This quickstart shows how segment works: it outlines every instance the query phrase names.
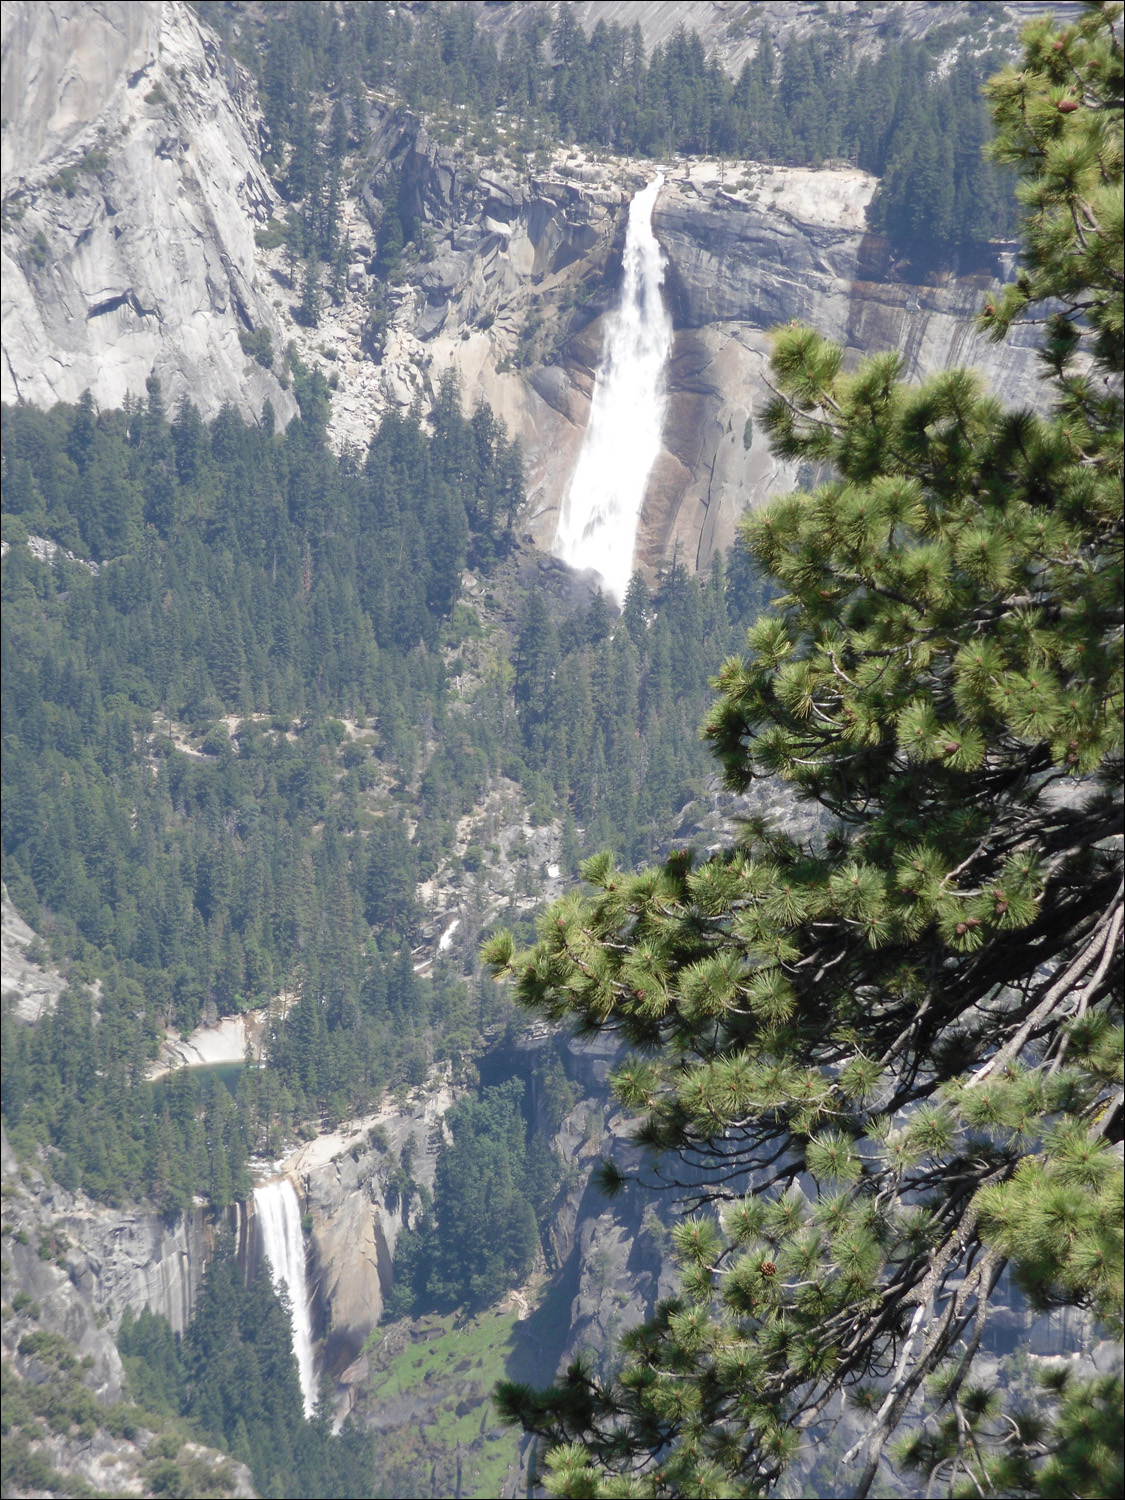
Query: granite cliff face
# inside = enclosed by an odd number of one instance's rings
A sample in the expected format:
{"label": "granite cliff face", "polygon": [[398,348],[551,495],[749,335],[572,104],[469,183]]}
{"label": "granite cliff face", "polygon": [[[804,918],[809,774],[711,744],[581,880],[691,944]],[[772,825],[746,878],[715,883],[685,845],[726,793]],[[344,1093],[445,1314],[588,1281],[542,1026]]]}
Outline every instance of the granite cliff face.
{"label": "granite cliff face", "polygon": [[670,401],[664,436],[665,455],[651,477],[638,538],[638,558],[652,566],[676,552],[687,564],[703,569],[714,551],[731,545],[738,515],[794,482],[795,471],[772,457],[755,417],[771,397],[767,381],[771,329],[797,319],[844,345],[847,365],[882,349],[901,352],[905,377],[914,380],[955,365],[976,368],[986,388],[1011,405],[1041,402],[1034,345],[1018,336],[997,347],[975,333],[974,319],[994,278],[986,273],[915,280],[909,267],[895,265],[888,242],[867,231],[865,212],[877,186],[875,179],[851,168],[816,171],[745,164],[726,171],[727,184],[711,166],[675,173],[659,199],[653,225],[668,258],[667,286],[677,330],[669,375]]}
{"label": "granite cliff face", "polygon": [[[20,1290],[32,1297],[39,1310],[33,1325],[64,1334],[82,1357],[93,1357],[90,1384],[101,1399],[113,1402],[123,1391],[123,1372],[114,1337],[126,1308],[138,1311],[146,1306],[167,1318],[175,1332],[183,1332],[190,1320],[206,1263],[225,1217],[198,1207],[172,1222],[154,1213],[114,1210],[46,1180],[37,1169],[18,1163],[5,1134],[0,1140],[5,1203],[5,1302]],[[4,1319],[5,1355],[11,1355],[24,1329],[21,1318]],[[240,1211],[231,1210],[231,1228],[245,1238],[245,1221]]]}
{"label": "granite cliff face", "polygon": [[[56,1378],[49,1356],[41,1357],[33,1335],[61,1335],[83,1367],[82,1381],[106,1407],[127,1398],[125,1374],[114,1339],[125,1309],[149,1307],[167,1317],[178,1333],[186,1326],[219,1221],[199,1208],[172,1225],[155,1215],[113,1210],[51,1184],[36,1167],[17,1161],[5,1133],[0,1132],[0,1178],[4,1200],[3,1319],[0,1348],[13,1379],[37,1386]],[[36,1456],[70,1478],[86,1482],[96,1494],[150,1495],[155,1466],[169,1453],[167,1439],[137,1425],[81,1423],[44,1424],[31,1443]],[[171,1450],[208,1488],[214,1478],[234,1497],[255,1496],[249,1467],[177,1434]],[[18,1478],[6,1494],[47,1493],[21,1488]]]}
{"label": "granite cliff face", "polygon": [[[457,373],[467,406],[485,399],[524,445],[529,503],[523,529],[549,547],[586,424],[607,311],[613,306],[628,201],[657,167],[560,149],[548,158],[488,157],[436,141],[411,114],[372,100],[368,142],[341,219],[353,253],[344,296],[312,331],[298,326],[283,251],[256,246],[254,232],[281,209],[261,160],[257,109],[251,85],[192,12],[181,3],[33,5],[17,0],[3,16],[5,214],[2,396],[43,405],[91,390],[100,406],[118,404],[155,372],[170,404],[186,393],[209,416],[228,400],[255,420],[267,398],[283,422],[296,411],[292,396],[239,342],[268,331],[278,355],[288,342],[334,382],[330,440],[362,447],[386,409],[428,404],[446,371]],[[677,162],[660,196],[653,226],[668,258],[666,285],[676,328],[662,456],[653,469],[638,536],[637,560],[651,570],[673,556],[699,569],[732,540],[738,514],[794,479],[754,431],[754,415],[764,402],[769,328],[798,317],[844,343],[852,359],[884,347],[901,349],[909,377],[965,361],[978,367],[995,393],[1011,402],[1035,400],[1034,353],[1017,340],[991,348],[971,333],[988,275],[915,281],[865,225],[876,182],[861,172]],[[417,251],[393,286],[372,274],[385,190],[393,175],[417,228]],[[712,7],[695,7],[691,24],[719,24]]]}
{"label": "granite cliff face", "polygon": [[[393,111],[376,124],[357,216],[364,256],[379,234],[384,185],[396,173],[426,250],[393,290],[393,312],[376,362],[362,347],[363,303],[381,292],[364,257],[354,264],[344,307],[330,312],[315,337],[290,328],[309,363],[338,379],[332,425],[337,441],[363,443],[385,407],[429,400],[447,370],[456,372],[467,407],[485,399],[524,445],[528,496],[525,527],[539,545],[549,548],[587,420],[607,313],[614,305],[628,202],[657,166],[562,151],[532,173],[500,158],[490,163],[436,143],[414,119]],[[814,170],[698,162],[675,164],[661,193],[652,223],[667,258],[666,289],[676,327],[662,453],[652,473],[638,536],[637,561],[652,570],[673,556],[699,569],[732,541],[738,514],[794,481],[795,471],[774,459],[752,419],[766,402],[770,329],[794,319],[808,321],[845,345],[851,362],[880,349],[900,349],[908,379],[963,362],[977,368],[990,389],[1010,403],[1038,400],[1035,350],[1017,337],[997,348],[975,335],[973,321],[993,278],[987,273],[914,279],[909,266],[895,265],[888,243],[867,230],[866,213],[878,182],[858,169]],[[997,270],[1011,258],[997,247]]]}
{"label": "granite cliff face", "polygon": [[5,1005],[10,1005],[14,1016],[22,1022],[35,1022],[53,1011],[67,983],[59,973],[37,962],[40,952],[35,933],[19,914],[9,896],[7,885],[0,887],[0,957],[2,961],[2,998]]}
{"label": "granite cliff face", "polygon": [[266,369],[246,357],[238,337],[264,328],[279,337],[276,313],[255,278],[254,228],[267,221],[277,196],[260,164],[254,103],[245,81],[186,5],[170,3],[34,4],[18,0],[4,7],[2,21],[4,210],[2,319],[4,360],[0,377],[3,399],[42,405],[75,400],[88,388],[100,406],[119,406],[127,394],[142,395],[150,373],[159,377],[169,404],[188,394],[208,417],[229,401],[254,417],[268,398],[283,422],[296,413],[295,401]]}
{"label": "granite cliff face", "polygon": [[[559,1375],[579,1355],[595,1356],[608,1374],[615,1345],[623,1333],[652,1315],[659,1300],[675,1293],[678,1282],[670,1256],[667,1225],[676,1213],[668,1195],[650,1196],[630,1190],[613,1201],[606,1198],[595,1181],[595,1169],[607,1158],[626,1173],[642,1166],[643,1152],[631,1142],[631,1121],[610,1097],[608,1078],[625,1050],[618,1038],[607,1036],[581,1041],[570,1039],[564,1049],[566,1071],[580,1097],[552,1134],[552,1146],[567,1169],[551,1213],[550,1251],[563,1313],[555,1355]],[[549,1032],[538,1026],[524,1036],[516,1051],[530,1061],[549,1041]]]}
{"label": "granite cliff face", "polygon": [[286,1160],[284,1167],[296,1186],[309,1226],[311,1283],[322,1346],[322,1365],[337,1376],[357,1357],[365,1339],[379,1323],[393,1280],[393,1261],[398,1235],[418,1209],[417,1194],[400,1186],[399,1169],[404,1157],[409,1161],[412,1184],[432,1191],[443,1116],[455,1097],[446,1083],[436,1077],[431,1085],[402,1107],[391,1105],[370,1118],[303,1147]]}
{"label": "granite cliff face", "polygon": [[[283,305],[283,330],[310,368],[319,369],[335,386],[328,437],[336,446],[365,446],[385,410],[428,406],[446,374],[456,374],[467,409],[483,399],[523,445],[530,517],[551,517],[577,455],[601,345],[598,317],[613,302],[615,253],[631,193],[645,178],[621,165],[569,165],[563,160],[531,172],[503,157],[487,158],[440,143],[408,112],[373,105],[366,158],[357,170],[357,195],[343,204],[341,225],[351,244],[352,261],[341,303],[326,307],[316,330],[303,329]],[[383,199],[392,178],[401,185],[403,207],[416,222],[420,247],[390,284],[375,274],[374,252],[384,212]],[[260,274],[292,294],[284,250],[259,251]],[[545,527],[532,521],[536,539],[550,541]],[[380,332],[372,334],[372,305],[378,308]]]}

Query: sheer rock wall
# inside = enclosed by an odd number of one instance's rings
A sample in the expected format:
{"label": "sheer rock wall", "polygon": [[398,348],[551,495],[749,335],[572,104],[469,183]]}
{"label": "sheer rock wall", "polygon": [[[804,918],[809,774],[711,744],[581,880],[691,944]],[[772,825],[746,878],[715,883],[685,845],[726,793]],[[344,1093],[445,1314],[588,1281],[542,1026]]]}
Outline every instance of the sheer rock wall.
{"label": "sheer rock wall", "polygon": [[[139,1311],[146,1306],[167,1318],[174,1331],[183,1332],[191,1316],[207,1260],[222,1218],[199,1207],[173,1221],[139,1210],[114,1210],[45,1180],[39,1170],[18,1164],[5,1134],[0,1139],[5,1197],[5,1223],[11,1231],[5,1238],[4,1301],[9,1302],[19,1291],[31,1296],[40,1312],[29,1324],[22,1315],[3,1320],[4,1354],[10,1357],[27,1327],[40,1327],[64,1334],[81,1357],[92,1356],[91,1386],[103,1400],[116,1401],[123,1391],[123,1371],[114,1339],[126,1307]],[[237,1230],[241,1217],[233,1208],[230,1216]],[[53,1253],[40,1252],[54,1244]]]}
{"label": "sheer rock wall", "polygon": [[75,400],[88,388],[100,406],[119,406],[127,395],[142,396],[150,373],[160,378],[168,405],[188,394],[209,418],[227,401],[255,418],[268,398],[282,422],[296,413],[296,403],[271,372],[246,357],[238,335],[268,328],[277,343],[281,330],[269,296],[256,278],[254,228],[267,221],[278,198],[259,159],[256,109],[246,81],[188,7],[179,3],[33,3],[17,0],[4,5],[0,37],[3,77],[5,229],[2,268],[2,399],[42,405]]}
{"label": "sheer rock wall", "polygon": [[[666,289],[675,327],[662,453],[652,471],[638,535],[637,560],[650,571],[674,557],[699,570],[732,541],[739,514],[795,480],[797,470],[774,459],[753,421],[770,396],[767,380],[771,329],[798,318],[844,344],[849,364],[882,349],[899,349],[910,380],[961,363],[977,368],[988,389],[1010,404],[1040,401],[1034,343],[1018,335],[997,347],[974,332],[974,319],[997,273],[1010,267],[1012,247],[996,246],[992,268],[922,277],[895,261],[889,244],[866,227],[877,179],[853,168],[811,169],[697,162],[675,164],[658,201],[653,226],[667,256]],[[393,112],[379,123],[362,202],[377,239],[384,186],[395,171],[427,251],[400,288],[383,367],[385,397],[405,406],[455,371],[467,406],[486,399],[524,446],[529,502],[524,524],[538,545],[549,547],[589,413],[607,315],[614,305],[629,200],[657,166],[558,151],[549,165],[528,175],[507,164],[469,160],[436,143],[414,120]]]}
{"label": "sheer rock wall", "polygon": [[[160,377],[168,404],[188,394],[209,417],[227,400],[254,419],[268,397],[283,422],[296,412],[291,393],[243,351],[238,337],[266,328],[278,354],[292,338],[308,363],[335,378],[331,441],[363,447],[386,409],[428,404],[446,371],[457,373],[467,407],[485,399],[524,446],[529,503],[522,527],[549,547],[588,415],[607,311],[613,306],[629,199],[656,166],[560,150],[536,166],[441,146],[409,113],[374,104],[359,196],[345,205],[354,256],[344,300],[312,331],[293,322],[281,252],[256,247],[253,232],[281,207],[260,159],[257,106],[248,80],[222,53],[207,27],[181,2],[36,5],[16,0],[3,11],[4,150],[7,224],[3,270],[3,398],[40,404],[76,399],[87,386],[103,407],[142,394],[150,372]],[[753,418],[765,402],[769,328],[799,317],[844,342],[851,357],[898,347],[912,378],[962,361],[978,366],[990,389],[1007,401],[1035,400],[1035,360],[1018,338],[997,349],[976,338],[971,326],[990,276],[937,276],[920,283],[865,226],[875,180],[853,169],[810,171],[735,163],[678,163],[671,170],[653,224],[668,257],[667,289],[676,329],[662,454],[653,470],[638,537],[637,560],[650,571],[673,557],[699,569],[732,540],[738,514],[794,481],[794,470],[774,460]],[[417,251],[394,286],[376,275],[375,248],[392,173],[416,228]],[[383,299],[387,326],[371,341],[370,299]]]}
{"label": "sheer rock wall", "polygon": [[976,368],[985,387],[1009,405],[1041,403],[1034,343],[1018,334],[1001,346],[989,344],[973,330],[975,317],[995,280],[986,272],[916,278],[909,267],[895,264],[887,241],[867,231],[864,215],[877,181],[855,169],[775,169],[749,166],[732,192],[713,172],[676,173],[658,202],[653,226],[668,257],[667,289],[675,325],[664,455],[651,477],[638,539],[638,558],[653,566],[675,553],[692,567],[705,568],[715,550],[730,546],[739,514],[795,482],[796,470],[772,457],[756,417],[772,396],[767,379],[771,329],[795,320],[808,323],[846,349],[846,367],[882,349],[901,351],[904,376],[913,381],[958,364]]}
{"label": "sheer rock wall", "polygon": [[412,1182],[432,1191],[442,1119],[455,1097],[447,1085],[439,1080],[401,1107],[391,1105],[347,1130],[343,1129],[294,1153],[283,1165],[296,1186],[309,1225],[311,1274],[324,1369],[339,1376],[359,1353],[365,1339],[378,1324],[393,1281],[392,1266],[398,1235],[417,1215],[420,1200],[413,1190],[404,1195],[395,1186],[396,1169],[406,1150],[412,1152]]}

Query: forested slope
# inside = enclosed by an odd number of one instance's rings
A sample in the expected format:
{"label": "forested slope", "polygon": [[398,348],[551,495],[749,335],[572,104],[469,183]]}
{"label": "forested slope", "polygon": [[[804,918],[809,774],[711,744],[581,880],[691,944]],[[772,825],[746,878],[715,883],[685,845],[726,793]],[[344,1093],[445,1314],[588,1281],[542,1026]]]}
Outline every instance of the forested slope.
{"label": "forested slope", "polygon": [[[3,1005],[4,1129],[24,1167],[5,1179],[6,1278],[74,1271],[61,1237],[16,1229],[27,1201],[79,1196],[181,1224],[197,1213],[210,1233],[253,1192],[250,1168],[431,1078],[436,1067],[462,1094],[448,1114],[431,1197],[404,1154],[380,1166],[379,1192],[397,1193],[403,1224],[390,1313],[452,1317],[487,1304],[538,1267],[556,1270],[555,1193],[580,1180],[548,1145],[573,1095],[555,1055],[523,1085],[480,1088],[478,1068],[512,1061],[513,1015],[474,955],[479,932],[502,920],[528,941],[537,897],[576,880],[583,856],[609,848],[626,871],[673,844],[712,840],[695,815],[716,802],[711,762],[698,736],[715,676],[769,596],[742,548],[695,577],[674,561],[635,576],[621,614],[528,545],[522,453],[485,405],[466,415],[454,381],[384,416],[368,448],[334,451],[325,436],[332,391],[324,376],[273,345],[264,322],[238,341],[252,375],[270,367],[301,412],[284,430],[271,407],[203,419],[188,399],[168,410],[158,381],[120,410],[93,403],[3,409],[3,878],[38,938],[31,955],[61,970],[67,988],[33,1026]],[[869,219],[909,280],[991,268],[1018,223],[1016,200],[980,153],[987,122],[977,91],[1004,28],[971,17],[909,44],[889,25],[877,48],[856,47],[847,26],[762,41],[755,60],[731,77],[685,32],[645,55],[635,30],[580,31],[564,5],[552,31],[533,10],[498,43],[471,6],[202,6],[198,8],[259,82],[264,162],[288,208],[262,230],[261,250],[285,258],[309,348],[324,304],[342,299],[350,262],[341,197],[379,191],[366,267],[368,352],[382,350],[393,291],[409,298],[432,254],[431,230],[398,168],[360,181],[372,118],[423,119],[441,143],[512,153],[513,182],[565,142],[652,161],[678,151],[811,166],[846,161],[883,176]],[[167,1494],[229,1489],[238,1479],[193,1458],[192,1442],[212,1443],[250,1466],[263,1493],[364,1493],[377,1487],[369,1449],[352,1429],[331,1440],[326,1410],[304,1427],[283,1306],[263,1276],[245,1286],[223,1239],[182,1339],[158,1318],[126,1319],[120,1338],[132,1400],[105,1417],[116,1436],[155,1431],[136,1468],[146,1487]],[[79,1443],[101,1422],[76,1355],[38,1323],[39,1302],[23,1289],[4,1309],[11,1417],[4,1485],[66,1490],[31,1442]],[[166,1030],[266,1008],[265,1067],[244,1069],[232,1092],[216,1080],[150,1077]],[[97,157],[42,189],[57,208],[101,180]],[[516,362],[530,365],[546,343],[532,314],[518,335]],[[588,1170],[603,1115],[567,1126]],[[729,446],[745,461],[754,427],[740,418]],[[569,317],[590,287],[555,289]],[[603,1302],[630,1297],[606,1273]],[[18,197],[4,205],[13,226],[30,207]],[[37,274],[47,253],[26,235]]]}
{"label": "forested slope", "polygon": [[[512,627],[489,626],[459,598],[465,564],[487,573],[513,549],[511,526],[522,496],[519,457],[484,409],[466,420],[450,387],[427,434],[416,418],[386,419],[363,462],[326,451],[317,419],[324,392],[312,378],[301,387],[306,415],[283,435],[223,413],[208,429],[187,404],[169,421],[156,387],[131,411],[95,414],[89,406],[5,413],[3,453],[9,546],[4,562],[4,873],[10,892],[72,979],[58,1011],[32,1032],[6,1017],[4,1108],[16,1141],[51,1140],[61,1181],[119,1201],[140,1193],[171,1208],[204,1191],[220,1206],[247,1192],[246,1156],[272,1150],[299,1120],[361,1111],[389,1081],[419,1081],[435,1058],[469,1055],[498,1002],[447,965],[431,980],[415,974],[416,883],[441,871],[471,880],[490,860],[478,834],[457,845],[458,827],[501,771],[521,785],[538,821],[558,820],[572,868],[584,848],[608,841],[632,858],[699,788],[705,761],[692,732],[735,625],[757,602],[745,571],[701,585],[676,571],[653,598],[638,578],[617,632],[602,599],[555,622],[540,591],[508,603]],[[268,1069],[245,1077],[237,1107],[218,1089],[204,1124],[185,1078],[152,1090],[142,1080],[166,1028],[267,1003],[284,990],[300,997],[267,1045]],[[39,561],[21,539],[30,531],[58,539],[53,562]]]}
{"label": "forested slope", "polygon": [[[918,41],[904,40],[892,14],[873,38],[851,30],[858,17],[826,14],[809,35],[778,45],[765,24],[754,56],[732,79],[692,31],[682,30],[647,52],[639,28],[601,22],[586,36],[572,7],[526,7],[498,45],[489,24],[469,6],[435,6],[416,16],[406,8],[343,5],[335,25],[324,6],[294,6],[257,31],[249,7],[201,7],[258,77],[274,166],[285,170],[287,193],[303,207],[293,229],[296,252],[335,260],[341,163],[350,119],[363,118],[364,87],[399,94],[408,104],[475,136],[486,148],[500,120],[518,122],[527,152],[570,140],[624,155],[660,158],[681,152],[813,166],[841,158],[884,178],[873,221],[896,241],[901,253],[931,263],[986,253],[990,241],[1013,237],[1019,217],[1011,186],[981,155],[990,130],[979,88],[1015,41],[1011,23],[994,7],[968,7]],[[317,147],[317,100],[330,90],[335,94],[327,157]],[[394,255],[415,228],[393,212],[385,225],[383,255]],[[740,22],[746,31],[754,19],[751,6]]]}
{"label": "forested slope", "polygon": [[[466,420],[451,386],[428,433],[415,416],[385,421],[364,460],[330,454],[317,421],[325,393],[313,378],[298,381],[306,415],[283,434],[225,412],[208,427],[189,405],[165,414],[157,385],[125,412],[4,410],[4,881],[41,940],[30,955],[61,967],[68,987],[33,1027],[19,1020],[8,996],[3,1013],[4,1127],[17,1151],[40,1161],[61,1188],[120,1206],[187,1215],[202,1196],[216,1211],[251,1194],[250,1157],[277,1155],[299,1127],[308,1133],[374,1106],[387,1085],[419,1083],[444,1058],[468,1081],[486,1032],[507,1014],[499,991],[458,959],[418,974],[419,880],[428,877],[477,910],[500,858],[487,789],[509,786],[533,823],[551,826],[570,876],[585,850],[609,841],[628,859],[638,856],[704,788],[705,754],[692,734],[709,696],[707,682],[761,594],[742,560],[701,584],[677,568],[652,593],[638,575],[617,628],[601,595],[567,606],[560,576],[521,556],[510,526],[522,498],[519,455],[485,410]],[[542,1258],[559,1168],[541,1133],[527,1129],[520,1097],[461,1109],[433,1201],[403,1245],[397,1311],[488,1301]],[[246,1360],[273,1295],[263,1283],[245,1308],[216,1315],[235,1340],[203,1386],[189,1375],[197,1334],[162,1376],[168,1325],[149,1321],[123,1336],[135,1396],[149,1416],[120,1415],[127,1428],[169,1422],[163,1483],[202,1484],[181,1443],[203,1438],[248,1463],[268,1493],[282,1493],[275,1422],[299,1421],[258,1409]],[[265,1069],[244,1069],[235,1091],[183,1072],[148,1081],[165,1029],[272,1003]],[[8,1462],[12,1484],[51,1476],[27,1444],[39,1431],[70,1433],[77,1406],[38,1411],[14,1385]],[[344,1460],[321,1433],[298,1493],[320,1493]],[[16,1342],[36,1359],[34,1302],[18,1306]],[[542,876],[528,866],[515,887],[522,903]],[[473,606],[461,594],[466,563],[477,580]],[[492,1211],[482,1222],[477,1192],[487,1184]],[[500,887],[506,919],[520,914]]]}

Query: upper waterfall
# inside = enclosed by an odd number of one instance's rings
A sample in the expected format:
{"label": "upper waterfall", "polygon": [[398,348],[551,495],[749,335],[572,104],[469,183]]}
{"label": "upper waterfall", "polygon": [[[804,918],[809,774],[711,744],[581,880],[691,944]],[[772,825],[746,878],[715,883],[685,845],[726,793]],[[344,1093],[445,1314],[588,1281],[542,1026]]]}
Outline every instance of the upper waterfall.
{"label": "upper waterfall", "polygon": [[634,198],[629,211],[623,266],[624,274],[620,304],[608,321],[601,362],[595,382],[589,421],[576,467],[563,500],[553,552],[576,569],[594,569],[601,575],[606,591],[622,603],[632,571],[637,523],[649,475],[660,448],[665,406],[665,371],[672,343],[672,322],[662,299],[665,258],[652,230],[652,214],[665,178],[659,174]]}
{"label": "upper waterfall", "polygon": [[269,1261],[274,1285],[279,1291],[284,1284],[290,1301],[294,1351],[297,1361],[306,1418],[312,1416],[317,1398],[309,1292],[306,1273],[306,1250],[302,1228],[299,1202],[294,1186],[288,1178],[282,1177],[259,1186],[254,1193],[255,1212],[260,1229],[261,1252]]}

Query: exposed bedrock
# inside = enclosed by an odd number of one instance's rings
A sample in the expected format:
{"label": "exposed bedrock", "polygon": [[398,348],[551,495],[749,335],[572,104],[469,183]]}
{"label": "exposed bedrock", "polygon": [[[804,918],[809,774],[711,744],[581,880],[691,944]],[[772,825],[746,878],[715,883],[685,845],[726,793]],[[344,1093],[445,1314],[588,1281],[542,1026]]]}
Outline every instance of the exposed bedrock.
{"label": "exposed bedrock", "polygon": [[[288,1158],[283,1167],[296,1186],[308,1234],[310,1283],[314,1308],[314,1330],[323,1343],[320,1367],[338,1377],[357,1356],[365,1339],[378,1324],[393,1282],[392,1266],[398,1235],[419,1213],[418,1186],[432,1191],[443,1116],[453,1101],[453,1092],[437,1079],[435,1085],[401,1107],[391,1105],[350,1127],[317,1139]],[[251,1225],[251,1256],[257,1258],[256,1235]],[[409,1164],[409,1185],[402,1169]]]}
{"label": "exposed bedrock", "polygon": [[1040,398],[1034,346],[1017,336],[1001,347],[986,343],[972,326],[992,277],[947,275],[919,285],[893,266],[886,242],[866,231],[862,216],[875,182],[854,171],[765,170],[753,192],[732,194],[716,183],[671,182],[660,198],[653,225],[668,257],[667,289],[676,325],[662,459],[652,473],[638,537],[638,559],[652,566],[672,556],[703,569],[714,551],[729,546],[739,514],[793,481],[795,469],[773,458],[756,418],[770,397],[767,381],[771,329],[795,319],[844,344],[849,364],[878,350],[899,350],[908,380],[961,364],[977,368],[987,388],[1010,404],[1035,404]]}
{"label": "exposed bedrock", "polygon": [[[37,1170],[19,1164],[2,1136],[2,1169],[5,1187],[5,1222],[12,1232],[5,1240],[5,1301],[15,1288],[31,1296],[40,1309],[34,1325],[64,1334],[82,1357],[90,1355],[94,1362],[90,1383],[103,1400],[119,1400],[123,1389],[123,1372],[115,1341],[116,1330],[127,1307],[137,1311],[145,1307],[167,1318],[174,1331],[181,1334],[192,1317],[203,1274],[217,1234],[225,1223],[245,1242],[245,1217],[239,1205],[223,1215],[198,1206],[174,1219],[141,1210],[115,1210],[43,1179]],[[4,1319],[5,1352],[9,1354],[23,1332],[22,1319]]]}
{"label": "exposed bedrock", "polygon": [[282,328],[256,273],[254,229],[267,221],[278,198],[259,160],[256,110],[246,81],[224,56],[209,30],[181,3],[38,4],[15,0],[2,9],[5,222],[2,301],[3,359],[0,377],[3,399],[41,405],[76,400],[87,387],[101,407],[144,394],[146,377],[155,372],[169,404],[188,394],[209,418],[227,401],[254,417],[268,398],[283,422],[297,412],[293,397],[265,367],[247,358],[238,336],[268,329],[280,353]]}
{"label": "exposed bedrock", "polygon": [[[327,306],[320,329],[301,330],[284,307],[282,252],[255,245],[255,230],[283,209],[260,158],[260,116],[252,87],[192,10],[178,2],[38,5],[15,0],[3,10],[5,214],[2,391],[7,401],[73,401],[88,387],[103,407],[142,394],[148,374],[160,376],[168,405],[188,394],[209,417],[226,401],[255,418],[268,397],[282,423],[296,412],[291,392],[242,348],[268,331],[278,354],[293,338],[305,360],[336,378],[330,441],[363,447],[386,409],[426,406],[447,370],[458,373],[467,407],[485,399],[524,446],[528,502],[523,528],[548,547],[586,426],[607,313],[615,303],[627,204],[656,166],[558,149],[548,160],[476,154],[437,142],[410,113],[373,103],[358,196],[344,213],[354,257],[341,306]],[[979,367],[990,389],[1010,403],[1036,399],[1034,351],[1017,337],[998,347],[982,343],[971,327],[989,276],[935,277],[920,285],[866,226],[876,180],[854,169],[803,170],[738,163],[675,163],[652,221],[668,259],[666,290],[675,324],[663,452],[652,471],[638,534],[637,560],[650,570],[673,558],[700,569],[732,539],[737,515],[795,477],[772,457],[755,419],[767,396],[768,330],[797,317],[846,344],[851,359],[883,348],[899,349],[911,378],[961,362]],[[393,182],[416,242],[395,285],[379,280],[375,257],[387,188]]]}
{"label": "exposed bedrock", "polygon": [[[755,417],[766,403],[771,330],[794,319],[809,323],[846,347],[849,363],[882,349],[899,350],[909,380],[961,363],[977,368],[989,390],[1011,405],[1041,401],[1033,342],[1018,334],[999,347],[982,340],[972,326],[993,276],[938,274],[923,281],[893,259],[887,241],[869,232],[866,215],[877,181],[856,169],[809,170],[742,165],[698,164],[674,169],[656,207],[652,225],[667,257],[665,290],[675,325],[662,453],[652,469],[638,532],[636,560],[650,571],[673,558],[699,569],[732,541],[738,515],[793,482],[797,470],[774,459]],[[528,529],[543,547],[552,542],[560,504],[580,447],[601,354],[606,313],[615,303],[627,202],[653,168],[641,163],[556,161],[549,172],[523,179],[502,169],[458,178],[453,155],[411,127],[388,152],[412,187],[414,210],[440,234],[433,260],[419,273],[412,327],[434,381],[445,367],[458,370],[468,403],[484,396],[521,439],[528,462]],[[375,221],[382,209],[372,194],[368,205]]]}

